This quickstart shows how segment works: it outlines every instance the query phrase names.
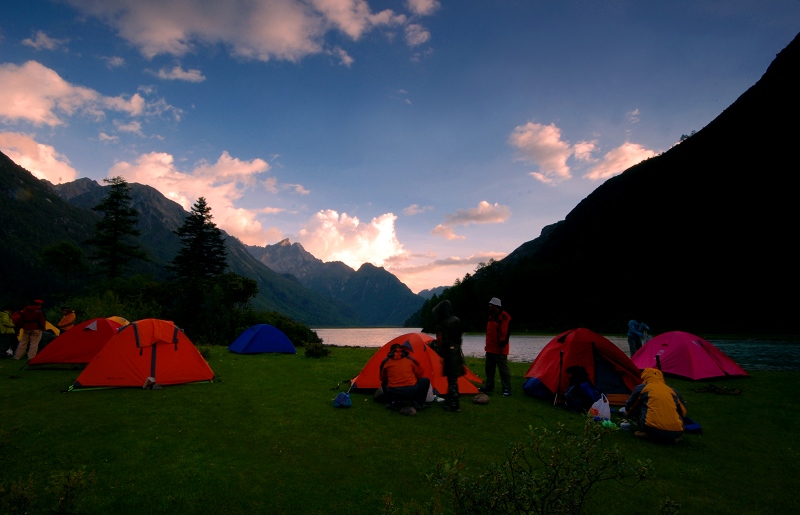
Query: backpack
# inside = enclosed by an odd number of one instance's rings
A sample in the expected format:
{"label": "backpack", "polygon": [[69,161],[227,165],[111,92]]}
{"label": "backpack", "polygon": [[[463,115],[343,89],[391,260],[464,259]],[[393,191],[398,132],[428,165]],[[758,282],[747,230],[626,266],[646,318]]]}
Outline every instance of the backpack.
{"label": "backpack", "polygon": [[11,315],[11,320],[15,327],[20,327],[22,324],[22,315],[20,311],[19,310],[15,310]]}
{"label": "backpack", "polygon": [[345,392],[338,393],[333,402],[334,407],[340,407],[338,408],[348,407],[352,406],[352,401],[350,397],[349,393]]}
{"label": "backpack", "polygon": [[575,411],[583,412],[588,410],[595,402],[601,398],[602,394],[593,386],[587,381],[582,383],[573,385],[569,387],[564,396],[564,400],[567,407]]}

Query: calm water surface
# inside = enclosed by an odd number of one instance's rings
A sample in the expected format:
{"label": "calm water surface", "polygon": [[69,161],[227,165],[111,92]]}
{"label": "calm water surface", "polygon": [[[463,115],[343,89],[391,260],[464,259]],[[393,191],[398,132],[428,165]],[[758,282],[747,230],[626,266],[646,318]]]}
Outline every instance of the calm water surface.
{"label": "calm water surface", "polygon": [[[745,340],[708,340],[746,370],[767,370],[800,371],[800,344],[796,342]],[[413,328],[365,328],[337,329],[314,329],[325,344],[339,346],[380,347],[392,339],[403,334],[420,331]],[[511,336],[509,360],[517,362],[532,362],[539,352],[555,336]],[[464,355],[476,357],[484,357],[484,335],[465,335],[463,342]],[[623,337],[607,337],[627,354],[629,350],[627,339]]]}

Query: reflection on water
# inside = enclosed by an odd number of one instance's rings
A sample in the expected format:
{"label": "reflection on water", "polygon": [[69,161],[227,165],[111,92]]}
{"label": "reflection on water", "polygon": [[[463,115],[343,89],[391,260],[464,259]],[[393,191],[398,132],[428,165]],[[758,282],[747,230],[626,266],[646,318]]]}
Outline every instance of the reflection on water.
{"label": "reflection on water", "polygon": [[[769,370],[800,371],[800,343],[775,341],[766,342],[754,340],[709,340],[713,344],[730,357],[745,370]],[[406,328],[368,328],[340,329],[314,329],[326,344],[339,346],[380,347],[393,338],[411,332],[418,332],[420,329]],[[511,336],[509,360],[530,363],[554,336]],[[484,357],[484,335],[465,335],[462,346],[465,356]],[[629,350],[626,337],[607,337],[627,354]]]}

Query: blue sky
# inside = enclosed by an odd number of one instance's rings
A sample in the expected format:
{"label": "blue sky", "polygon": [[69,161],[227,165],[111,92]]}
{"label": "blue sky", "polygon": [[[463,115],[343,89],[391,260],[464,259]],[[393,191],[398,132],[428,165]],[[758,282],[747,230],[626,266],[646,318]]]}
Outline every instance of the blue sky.
{"label": "blue sky", "polygon": [[499,259],[562,218],[602,182],[644,159],[664,152],[693,130],[700,130],[760,78],[774,58],[799,32],[800,0],[639,1],[437,0],[59,0],[4,2],[0,10],[0,150],[38,176],[59,184],[83,177],[98,180],[117,175],[153,186],[188,209],[200,195],[207,198],[217,225],[247,244],[266,245],[288,238],[324,261],[340,260],[355,268],[368,261],[394,273],[414,291],[452,283],[491,258]]}

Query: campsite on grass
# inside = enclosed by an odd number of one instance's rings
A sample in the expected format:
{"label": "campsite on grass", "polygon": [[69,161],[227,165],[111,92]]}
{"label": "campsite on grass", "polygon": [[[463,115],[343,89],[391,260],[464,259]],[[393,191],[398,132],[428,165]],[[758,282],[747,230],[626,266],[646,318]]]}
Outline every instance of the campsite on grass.
{"label": "campsite on grass", "polygon": [[[353,407],[345,409],[332,408],[332,400],[374,355],[376,348],[334,348],[329,358],[311,359],[301,353],[241,355],[214,346],[208,360],[216,380],[144,391],[141,387],[59,393],[78,376],[75,370],[20,370],[18,363],[0,362],[6,387],[0,389],[2,447],[4,503],[23,490],[31,495],[35,507],[45,509],[55,502],[52,491],[67,487],[76,499],[76,512],[85,513],[343,513],[430,513],[435,499],[449,513],[451,498],[427,478],[441,462],[450,462],[462,453],[466,472],[479,475],[489,464],[502,462],[509,444],[530,441],[529,428],[554,430],[561,422],[567,431],[579,432],[586,417],[521,394],[506,398],[494,396],[485,407],[462,402],[462,413],[448,414],[432,407],[413,417],[398,416],[372,400],[371,394],[352,392]],[[797,454],[800,438],[793,425],[799,406],[797,398],[774,394],[800,386],[797,372],[754,371],[749,378],[734,378],[712,384],[742,390],[740,396],[701,391],[711,383],[669,378],[668,383],[682,393],[692,417],[703,425],[702,435],[688,435],[680,445],[670,447],[636,439],[630,431],[619,430],[603,438],[606,446],[618,446],[629,460],[651,460],[654,475],[631,489],[609,481],[594,489],[585,506],[586,513],[613,511],[624,513],[656,513],[667,503],[680,506],[679,513],[788,513],[800,510],[800,501],[791,493],[800,467]],[[530,363],[511,362],[515,388],[519,388]],[[466,366],[480,375],[484,360],[468,356]],[[58,478],[73,478],[69,488]]]}

